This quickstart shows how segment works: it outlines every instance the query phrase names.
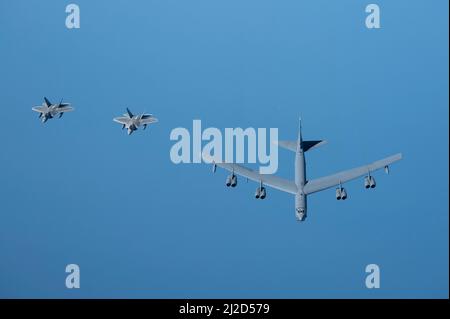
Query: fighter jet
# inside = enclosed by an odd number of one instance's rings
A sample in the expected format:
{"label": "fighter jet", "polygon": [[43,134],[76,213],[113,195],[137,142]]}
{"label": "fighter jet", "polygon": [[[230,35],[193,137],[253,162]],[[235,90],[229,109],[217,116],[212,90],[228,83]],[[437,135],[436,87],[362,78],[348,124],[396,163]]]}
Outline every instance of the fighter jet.
{"label": "fighter jet", "polygon": [[124,114],[124,116],[114,118],[113,121],[118,122],[116,123],[122,124],[122,129],[128,128],[127,129],[128,135],[130,135],[141,126],[143,126],[144,130],[145,130],[148,124],[150,124],[158,122],[158,119],[152,116],[154,115],[150,114],[146,114],[144,113],[140,115],[133,115],[130,110],[126,108],[127,113]]}
{"label": "fighter jet", "polygon": [[52,119],[53,118],[59,114],[59,118],[61,118],[65,112],[69,112],[74,110],[74,108],[70,106],[70,103],[63,103],[62,100],[58,103],[57,104],[53,104],[45,97],[44,96],[44,101],[41,106],[36,106],[31,109],[34,111],[39,112],[39,118],[41,119],[42,123],[45,123],[48,119]]}
{"label": "fighter jet", "polygon": [[325,177],[314,179],[307,179],[306,175],[305,152],[312,150],[326,143],[324,140],[303,140],[300,120],[298,137],[295,141],[279,141],[278,145],[295,153],[295,171],[294,180],[289,180],[273,175],[261,174],[255,171],[240,165],[232,163],[216,162],[207,154],[203,153],[203,159],[213,164],[213,172],[215,172],[217,166],[227,170],[232,173],[226,178],[226,187],[235,187],[237,184],[237,174],[260,184],[255,191],[255,198],[260,199],[266,198],[267,194],[265,186],[269,186],[295,196],[295,214],[298,221],[304,221],[307,216],[307,197],[317,192],[336,186],[336,200],[346,200],[348,196],[347,192],[343,186],[347,182],[362,176],[364,177],[364,181],[363,185],[365,189],[372,189],[376,187],[376,182],[373,173],[383,167],[387,175],[389,172],[389,165],[402,159],[402,154],[399,153],[374,162],[370,164],[339,172]]}

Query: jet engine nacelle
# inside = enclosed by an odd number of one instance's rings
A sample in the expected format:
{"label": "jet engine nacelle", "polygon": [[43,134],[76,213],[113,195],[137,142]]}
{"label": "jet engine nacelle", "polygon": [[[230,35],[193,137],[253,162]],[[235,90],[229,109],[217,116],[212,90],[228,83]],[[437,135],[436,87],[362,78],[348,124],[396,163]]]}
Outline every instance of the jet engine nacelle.
{"label": "jet engine nacelle", "polygon": [[336,199],[339,200],[341,199],[341,188],[336,188]]}
{"label": "jet engine nacelle", "polygon": [[341,193],[341,198],[342,200],[346,200],[347,198],[347,193],[345,189],[346,188],[342,188]]}
{"label": "jet engine nacelle", "polygon": [[369,180],[370,182],[370,186],[371,188],[375,188],[376,186],[376,182],[373,176],[370,176]]}
{"label": "jet engine nacelle", "polygon": [[231,187],[236,187],[237,185],[237,177],[238,176],[234,175],[231,177]]}
{"label": "jet engine nacelle", "polygon": [[260,193],[260,199],[265,199],[266,197],[266,189],[263,187],[262,186]]}
{"label": "jet engine nacelle", "polygon": [[365,177],[364,182],[364,186],[366,189],[370,188],[370,184],[369,177]]}
{"label": "jet engine nacelle", "polygon": [[338,200],[342,200],[340,199],[344,200],[347,199],[347,193],[345,189],[346,188],[339,187],[337,188],[336,189],[336,199]]}
{"label": "jet engine nacelle", "polygon": [[230,174],[228,177],[227,175],[226,182],[226,186],[229,187],[230,187],[231,184],[231,180],[232,178]]}
{"label": "jet engine nacelle", "polygon": [[376,186],[376,182],[373,176],[369,176],[365,177],[364,183],[364,187],[367,189],[371,188],[375,188]]}
{"label": "jet engine nacelle", "polygon": [[235,175],[229,175],[228,177],[227,175],[226,182],[226,186],[228,187],[232,186],[230,187],[235,187],[237,184],[237,176]]}
{"label": "jet engine nacelle", "polygon": [[260,199],[265,199],[266,197],[266,189],[263,187],[258,187],[255,192],[255,198]]}

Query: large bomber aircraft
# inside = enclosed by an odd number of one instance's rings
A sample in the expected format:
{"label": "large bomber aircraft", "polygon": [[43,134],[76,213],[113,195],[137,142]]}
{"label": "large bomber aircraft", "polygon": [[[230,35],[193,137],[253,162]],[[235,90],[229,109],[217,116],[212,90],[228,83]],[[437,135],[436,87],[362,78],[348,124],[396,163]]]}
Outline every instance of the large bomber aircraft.
{"label": "large bomber aircraft", "polygon": [[326,143],[324,140],[303,140],[300,120],[298,137],[296,141],[279,141],[278,145],[295,153],[295,171],[294,180],[288,180],[272,175],[259,174],[258,172],[234,163],[216,162],[206,154],[203,154],[203,158],[213,163],[213,172],[215,172],[217,166],[225,169],[231,172],[226,181],[226,187],[235,187],[237,184],[237,174],[260,184],[255,193],[255,198],[262,199],[266,198],[267,192],[264,186],[268,186],[295,195],[295,213],[298,221],[304,221],[307,216],[307,197],[312,194],[336,186],[336,200],[347,200],[347,193],[343,185],[344,183],[362,176],[364,176],[364,185],[365,189],[376,188],[376,183],[372,173],[382,168],[389,174],[389,165],[401,159],[402,155],[401,152],[374,162],[370,164],[351,169],[317,179],[307,180],[306,175],[305,152],[316,148]]}

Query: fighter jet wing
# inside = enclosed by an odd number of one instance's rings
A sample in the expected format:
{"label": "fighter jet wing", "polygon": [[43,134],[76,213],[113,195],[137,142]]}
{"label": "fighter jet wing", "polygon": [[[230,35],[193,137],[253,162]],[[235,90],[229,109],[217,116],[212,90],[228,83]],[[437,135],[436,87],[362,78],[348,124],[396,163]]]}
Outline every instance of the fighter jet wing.
{"label": "fighter jet wing", "polygon": [[31,108],[33,109],[31,110],[41,113],[45,113],[45,112],[47,108],[48,107],[40,106],[36,106]]}
{"label": "fighter jet wing", "polygon": [[143,116],[140,120],[140,124],[142,125],[154,123],[158,122],[158,119],[152,116]]}
{"label": "fighter jet wing", "polygon": [[253,170],[237,164],[231,163],[226,163],[214,162],[211,157],[210,157],[203,153],[203,158],[216,165],[229,171],[259,183],[261,181],[263,185],[272,187],[279,190],[292,194],[296,194],[298,190],[296,184],[292,181],[287,180],[274,175],[264,174],[260,174]]}
{"label": "fighter jet wing", "polygon": [[121,116],[123,117],[117,117],[112,120],[114,121],[121,124],[125,125],[129,123],[130,119],[130,118],[126,116]]}
{"label": "fighter jet wing", "polygon": [[317,179],[311,180],[307,182],[303,189],[305,194],[310,194],[327,189],[331,187],[336,186],[340,184],[357,178],[361,176],[367,175],[377,170],[385,167],[401,159],[403,154],[399,153],[377,161],[371,164],[362,166]]}
{"label": "fighter jet wing", "polygon": [[57,108],[56,111],[61,113],[73,111],[74,109],[75,108],[71,107],[69,103],[66,103],[62,106]]}

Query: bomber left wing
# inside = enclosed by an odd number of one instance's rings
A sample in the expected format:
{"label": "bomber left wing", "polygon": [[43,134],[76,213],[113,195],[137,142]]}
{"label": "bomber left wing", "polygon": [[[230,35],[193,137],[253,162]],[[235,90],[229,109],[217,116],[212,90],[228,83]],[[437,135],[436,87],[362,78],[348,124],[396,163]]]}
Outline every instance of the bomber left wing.
{"label": "bomber left wing", "polygon": [[205,154],[203,154],[203,158],[208,160],[210,162],[233,173],[244,177],[267,186],[292,194],[297,194],[298,189],[295,183],[292,181],[287,180],[274,175],[264,174],[260,174],[254,170],[250,169],[238,164],[230,163],[215,162],[214,160]]}
{"label": "bomber left wing", "polygon": [[310,194],[327,189],[331,187],[336,186],[340,184],[357,178],[361,176],[367,175],[379,169],[384,168],[393,163],[402,159],[402,154],[398,153],[389,157],[379,160],[368,165],[366,165],[355,168],[324,177],[308,181],[307,182],[303,189],[305,194]]}

